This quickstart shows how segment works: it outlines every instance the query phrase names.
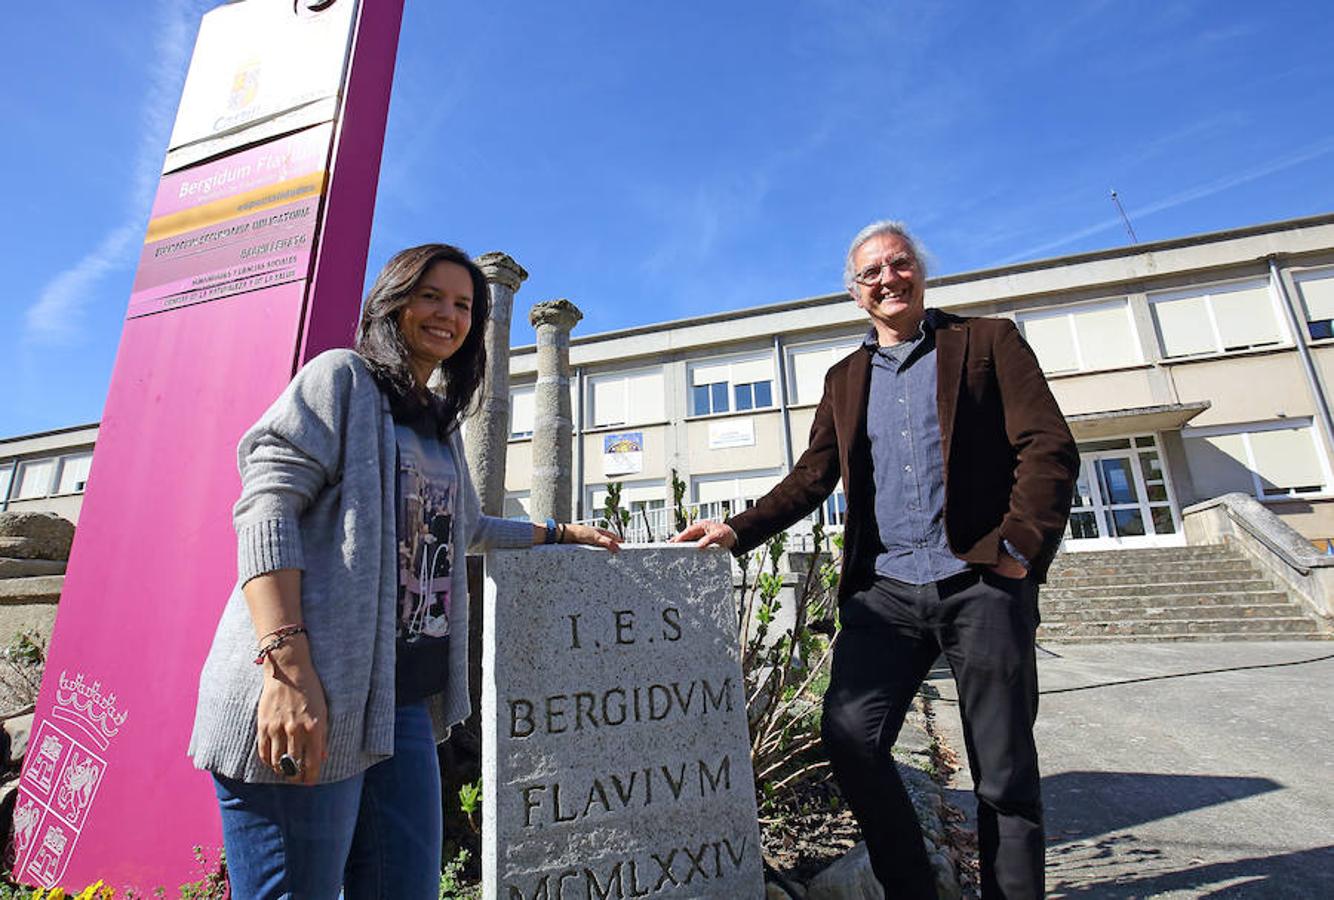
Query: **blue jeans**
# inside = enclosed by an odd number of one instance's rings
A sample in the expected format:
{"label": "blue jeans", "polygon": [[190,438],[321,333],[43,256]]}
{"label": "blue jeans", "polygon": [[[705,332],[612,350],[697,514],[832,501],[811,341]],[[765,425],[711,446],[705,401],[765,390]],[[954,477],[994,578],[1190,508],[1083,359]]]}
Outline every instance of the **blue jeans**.
{"label": "blue jeans", "polygon": [[347,900],[382,898],[437,898],[439,889],[442,835],[441,785],[434,736],[425,702],[400,706],[395,713],[395,754],[362,773],[338,782],[313,786],[246,783],[215,775],[215,786],[221,809],[226,858],[233,897],[269,900],[337,898],[341,887]]}

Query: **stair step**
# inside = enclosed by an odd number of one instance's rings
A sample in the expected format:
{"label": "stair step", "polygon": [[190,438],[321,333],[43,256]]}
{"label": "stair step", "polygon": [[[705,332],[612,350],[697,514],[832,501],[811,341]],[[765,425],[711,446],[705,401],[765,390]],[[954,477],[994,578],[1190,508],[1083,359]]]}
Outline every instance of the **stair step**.
{"label": "stair step", "polygon": [[1052,565],[1058,568],[1069,563],[1088,564],[1103,564],[1108,561],[1148,561],[1157,562],[1174,560],[1245,559],[1240,551],[1225,545],[1198,545],[1184,547],[1125,549],[1096,551],[1062,552],[1055,557]]}
{"label": "stair step", "polygon": [[1166,581],[1073,587],[1063,585],[1045,586],[1041,592],[1041,596],[1053,599],[1062,599],[1133,596],[1195,595],[1204,594],[1216,595],[1237,594],[1247,595],[1272,591],[1274,587],[1271,582],[1259,578],[1241,581]]}
{"label": "stair step", "polygon": [[1041,644],[1075,644],[1174,642],[1294,641],[1320,641],[1334,639],[1334,635],[1319,632],[1302,634],[1284,633],[1243,633],[1229,632],[1206,634],[1160,634],[1138,635],[1129,634],[1109,635],[1064,635],[1043,633],[1040,628],[1037,641]]}
{"label": "stair step", "polygon": [[0,579],[0,605],[11,606],[25,604],[54,604],[58,601],[64,579],[64,575],[44,575]]}
{"label": "stair step", "polygon": [[1084,586],[1120,583],[1141,583],[1169,579],[1175,581],[1199,579],[1230,580],[1252,579],[1257,577],[1257,569],[1249,563],[1228,561],[1204,566],[1190,567],[1141,566],[1132,568],[1094,567],[1086,569],[1068,569],[1055,575],[1049,575],[1048,583],[1063,586]]}
{"label": "stair step", "polygon": [[1040,604],[1045,616],[1048,611],[1055,613],[1064,610],[1159,608],[1178,608],[1194,610],[1197,614],[1208,615],[1207,610],[1260,605],[1287,605],[1298,608],[1284,592],[1272,590],[1243,594],[1213,594],[1207,593],[1168,595],[1144,595],[1105,597],[1052,597],[1046,594],[1040,595]]}
{"label": "stair step", "polygon": [[1274,603],[1259,605],[1243,605],[1177,606],[1101,607],[1084,609],[1074,608],[1057,610],[1050,614],[1044,604],[1043,610],[1044,624],[1065,625],[1085,622],[1128,621],[1183,621],[1247,619],[1288,619],[1301,617],[1302,609],[1293,603]]}
{"label": "stair step", "polygon": [[1167,635],[1256,634],[1315,634],[1319,632],[1316,623],[1303,617],[1260,619],[1205,619],[1150,621],[1146,620],[1095,621],[1074,623],[1044,622],[1038,629],[1039,640],[1060,636],[1078,637],[1104,635],[1129,635],[1157,637]]}
{"label": "stair step", "polygon": [[0,557],[0,579],[34,576],[65,574],[67,562],[49,560]]}

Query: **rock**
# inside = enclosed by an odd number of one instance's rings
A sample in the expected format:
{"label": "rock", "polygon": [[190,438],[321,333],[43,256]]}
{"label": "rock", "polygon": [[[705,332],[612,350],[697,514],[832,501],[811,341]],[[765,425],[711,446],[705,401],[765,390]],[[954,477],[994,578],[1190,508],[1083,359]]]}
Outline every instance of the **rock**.
{"label": "rock", "polygon": [[8,847],[12,824],[13,814],[18,794],[19,781],[18,777],[14,777],[0,786],[0,840]]}
{"label": "rock", "polygon": [[16,716],[6,719],[0,726],[4,736],[3,742],[7,744],[7,753],[4,760],[7,764],[16,765],[21,763],[24,758],[34,719],[34,713]]}
{"label": "rock", "polygon": [[765,900],[805,900],[805,895],[802,891],[799,885],[790,883],[792,890],[788,890],[773,881],[767,881],[765,887],[766,891],[765,896]]}
{"label": "rock", "polygon": [[0,538],[23,538],[27,540],[8,548],[0,547],[5,556],[29,559],[68,560],[74,533],[74,524],[54,513],[9,512],[0,513]]}
{"label": "rock", "polygon": [[26,559],[14,558],[0,558],[0,579],[36,576],[61,575],[65,573],[66,567],[66,562],[61,560]]}
{"label": "rock", "polygon": [[0,604],[10,605],[25,604],[54,604],[58,602],[64,581],[64,575],[46,575],[0,579]]}
{"label": "rock", "polygon": [[808,885],[807,900],[884,900],[884,893],[871,868],[865,842],[860,842],[846,854],[814,878]]}

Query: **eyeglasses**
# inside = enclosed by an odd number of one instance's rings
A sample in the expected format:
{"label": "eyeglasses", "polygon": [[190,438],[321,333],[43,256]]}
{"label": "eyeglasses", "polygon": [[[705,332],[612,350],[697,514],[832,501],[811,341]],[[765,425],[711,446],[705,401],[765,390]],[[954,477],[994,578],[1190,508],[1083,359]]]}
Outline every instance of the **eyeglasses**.
{"label": "eyeglasses", "polygon": [[909,255],[899,255],[888,261],[871,265],[861,270],[854,275],[854,281],[864,286],[870,286],[879,282],[888,268],[896,272],[912,272],[916,267],[916,261]]}

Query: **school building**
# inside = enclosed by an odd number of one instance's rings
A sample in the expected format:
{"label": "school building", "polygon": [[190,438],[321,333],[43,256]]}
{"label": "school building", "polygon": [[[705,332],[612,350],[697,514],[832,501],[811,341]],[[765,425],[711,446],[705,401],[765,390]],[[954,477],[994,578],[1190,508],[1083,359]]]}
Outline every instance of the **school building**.
{"label": "school building", "polygon": [[[1036,352],[1080,446],[1082,466],[1066,544],[1070,550],[1183,544],[1181,512],[1190,505],[1234,490],[1250,494],[1319,547],[1334,535],[1330,386],[1334,376],[1334,213],[932,278],[926,304],[959,314],[1012,317]],[[844,292],[598,334],[572,337],[575,519],[596,519],[611,481],[622,484],[622,506],[633,511],[632,537],[661,539],[671,531],[672,470],[686,486],[684,501],[697,515],[714,517],[747,506],[782,478],[804,449],[826,369],[863,340],[867,320]],[[0,440],[0,510],[50,510],[76,521],[98,428],[86,425]],[[532,466],[536,347],[513,348],[505,513],[526,516]],[[840,526],[845,499],[837,491],[817,514],[834,530]]]}
{"label": "school building", "polygon": [[[963,315],[1011,317],[1034,349],[1078,441],[1082,464],[1066,545],[1071,550],[1181,545],[1183,507],[1229,492],[1250,493],[1309,540],[1323,546],[1334,533],[1330,388],[1334,369],[1334,213],[938,277],[928,281],[926,304]],[[708,518],[746,507],[780,480],[803,450],[827,368],[862,342],[868,323],[845,292],[591,335],[571,339],[575,518],[596,519],[611,481],[622,484],[622,507],[633,511],[632,536],[659,539],[671,531],[672,471],[686,486],[685,502]],[[526,516],[532,466],[536,346],[512,349],[506,515]],[[845,498],[837,491],[817,514],[833,529],[840,525]]]}

